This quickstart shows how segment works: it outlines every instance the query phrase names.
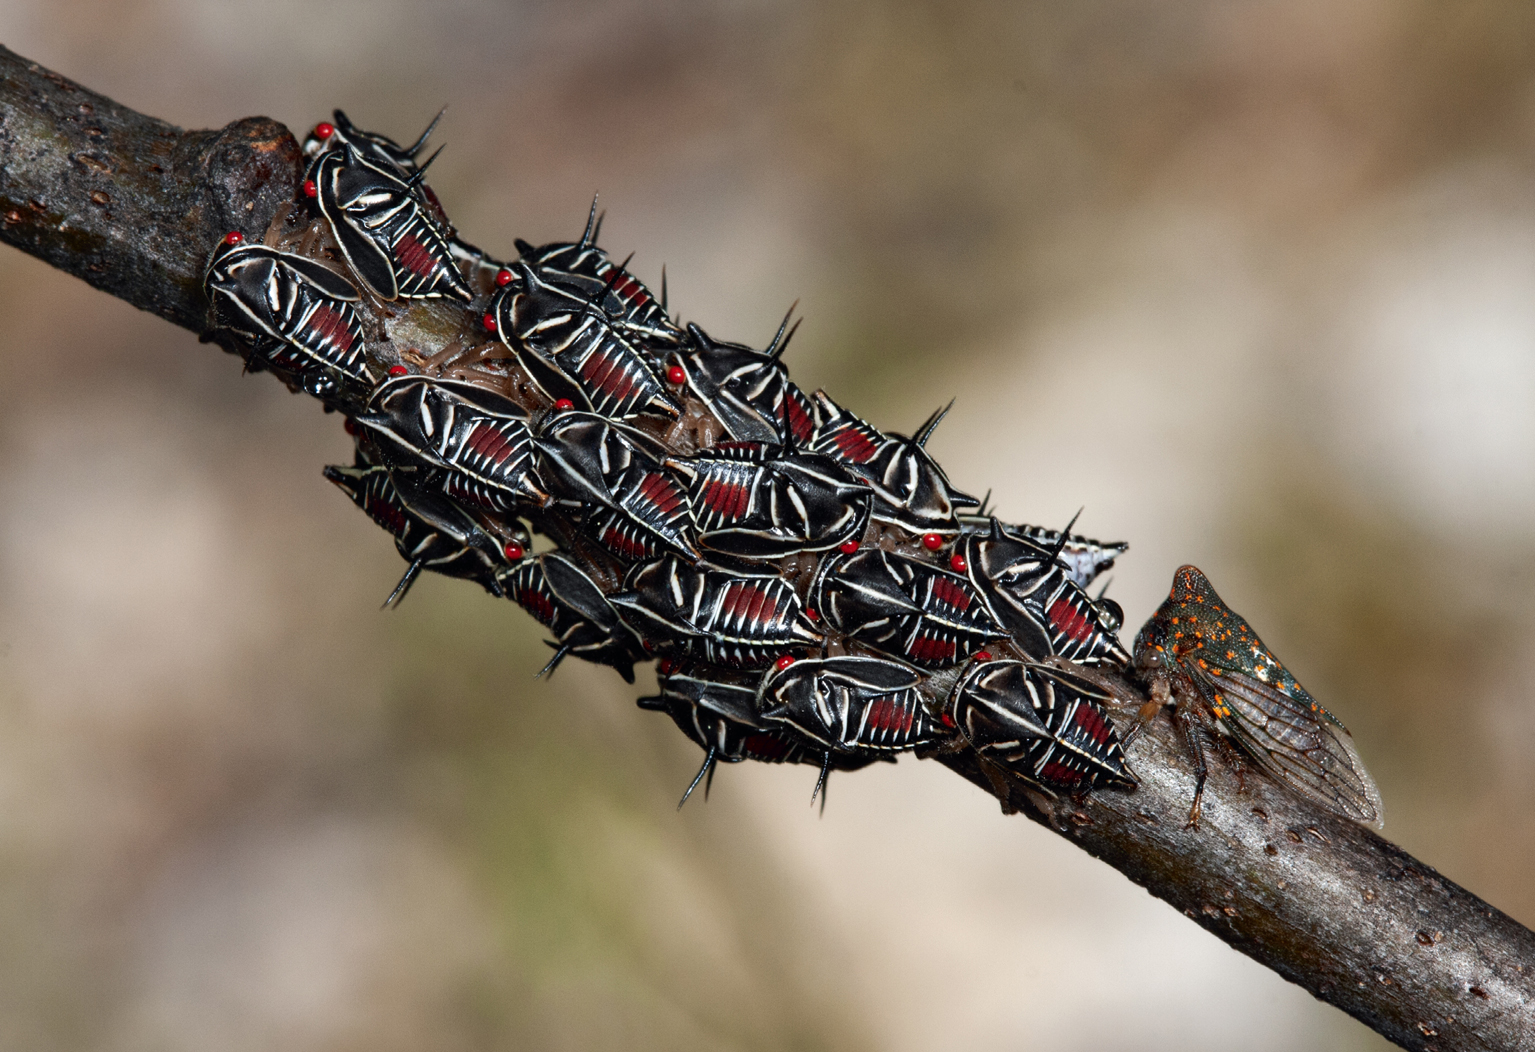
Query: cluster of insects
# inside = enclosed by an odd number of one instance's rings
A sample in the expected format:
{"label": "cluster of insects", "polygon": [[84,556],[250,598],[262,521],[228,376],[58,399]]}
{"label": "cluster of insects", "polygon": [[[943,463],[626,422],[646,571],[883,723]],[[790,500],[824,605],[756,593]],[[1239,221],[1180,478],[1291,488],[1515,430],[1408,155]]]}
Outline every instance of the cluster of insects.
{"label": "cluster of insects", "polygon": [[[816,766],[822,803],[827,776],[907,753],[970,749],[1009,802],[1013,783],[1048,794],[1135,787],[1111,710],[1133,694],[1115,689],[1129,676],[1149,681],[1188,732],[1216,730],[1251,748],[1257,709],[1268,717],[1266,768],[1335,784],[1342,756],[1373,793],[1353,753],[1326,747],[1340,740],[1292,679],[1259,675],[1238,700],[1234,667],[1211,690],[1202,657],[1186,658],[1180,616],[1159,613],[1132,658],[1118,640],[1122,611],[1086,589],[1126,549],[1064,531],[1002,522],[953,485],[925,447],[944,410],[908,436],[882,432],[821,392],[806,394],[790,378],[782,357],[794,333],[787,320],[764,350],[721,340],[669,316],[664,279],[659,297],[600,248],[596,204],[577,241],[537,246],[518,241],[516,259],[500,261],[460,239],[425,179],[425,132],[411,147],[357,128],[339,111],[307,137],[302,195],[263,231],[231,232],[214,251],[204,279],[215,328],[232,335],[250,370],[269,371],[343,416],[356,448],[352,465],[326,467],[326,476],[393,537],[407,568],[385,605],[401,602],[422,569],[470,580],[520,605],[551,632],[549,671],[569,656],[611,666],[632,683],[635,664],[656,660],[660,692],[638,704],[666,714],[705,754],[686,795],[724,764],[750,760]],[[1276,722],[1289,717],[1300,729],[1287,738]]]}

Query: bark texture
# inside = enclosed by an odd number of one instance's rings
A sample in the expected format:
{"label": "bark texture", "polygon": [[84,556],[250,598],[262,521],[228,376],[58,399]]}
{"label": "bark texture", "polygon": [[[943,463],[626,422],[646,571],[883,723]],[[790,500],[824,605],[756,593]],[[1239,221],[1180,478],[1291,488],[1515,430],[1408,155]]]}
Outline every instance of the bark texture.
{"label": "bark texture", "polygon": [[225,232],[263,231],[281,203],[294,199],[300,175],[298,143],[284,126],[267,118],[247,118],[215,131],[187,131],[122,106],[0,47],[0,238],[109,293],[192,331],[203,332],[207,305],[201,289],[202,272],[212,247]]}
{"label": "bark texture", "polygon": [[[1097,793],[1081,801],[1016,800],[1027,812],[1148,890],[1227,943],[1406,1048],[1429,1050],[1510,1050],[1535,1048],[1535,933],[1366,828],[1323,811],[1248,767],[1244,778],[1214,759],[1198,830],[1183,828],[1194,785],[1188,754],[1166,719],[1160,719],[1132,747],[1129,758],[1141,784],[1133,794]],[[963,755],[943,761],[990,792],[990,781]]]}
{"label": "bark texture", "polygon": [[[1194,787],[1190,759],[1168,720],[1159,719],[1137,740],[1128,757],[1142,784],[1134,793],[1100,792],[1083,799],[1046,799],[1018,784],[995,786],[968,752],[933,757],[1003,801],[1072,840],[1231,945],[1408,1049],[1513,1050],[1535,1048],[1535,934],[1372,832],[1323,811],[1248,768],[1245,779],[1215,756],[1199,830],[1183,828]],[[230,230],[257,237],[297,197],[302,178],[299,144],[284,126],[263,117],[240,120],[218,131],[186,131],[127,109],[0,47],[0,238],[140,308],[201,334],[208,326],[201,274],[214,244]]]}

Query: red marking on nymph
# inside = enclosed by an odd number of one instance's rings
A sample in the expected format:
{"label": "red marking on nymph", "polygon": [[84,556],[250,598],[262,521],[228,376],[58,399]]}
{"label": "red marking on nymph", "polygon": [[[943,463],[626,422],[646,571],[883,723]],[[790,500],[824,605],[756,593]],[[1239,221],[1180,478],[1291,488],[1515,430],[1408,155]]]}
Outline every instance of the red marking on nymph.
{"label": "red marking on nymph", "polygon": [[395,255],[404,266],[413,273],[421,277],[430,277],[438,268],[438,263],[428,247],[407,231],[399,238],[394,247]]}
{"label": "red marking on nymph", "polygon": [[389,376],[394,377],[404,376],[408,373],[408,369],[403,365],[395,364],[389,366],[386,371]]}
{"label": "red marking on nymph", "polygon": [[499,429],[490,424],[482,423],[476,426],[466,441],[466,446],[493,464],[499,464],[511,458],[517,450],[517,444]]}
{"label": "red marking on nymph", "polygon": [[895,722],[892,701],[888,698],[882,698],[870,705],[865,724],[872,730],[879,731],[887,729],[891,724]]}
{"label": "red marking on nymph", "polygon": [[721,605],[722,612],[739,619],[743,624],[763,625],[772,624],[778,611],[778,604],[767,592],[753,585],[739,582],[734,582],[727,586]]}
{"label": "red marking on nymph", "polygon": [[597,351],[588,357],[582,368],[582,378],[591,383],[594,388],[619,400],[626,398],[633,392],[636,386],[636,379],[620,360],[608,356],[605,352]]}
{"label": "red marking on nymph", "polygon": [[404,533],[408,526],[408,520],[403,509],[391,502],[379,499],[369,499],[365,509],[370,516],[393,535],[398,536]]}
{"label": "red marking on nymph", "polygon": [[533,588],[525,588],[516,595],[516,601],[533,616],[547,627],[555,616],[555,609],[552,600],[540,591]]}
{"label": "red marking on nymph", "polygon": [[332,344],[344,353],[350,350],[355,341],[355,337],[346,325],[345,320],[337,311],[322,305],[315,308],[309,317],[307,324],[308,331],[324,342]]}
{"label": "red marking on nymph", "polygon": [[637,540],[628,536],[615,525],[610,525],[603,532],[601,539],[603,544],[623,557],[634,559],[639,559],[648,554],[644,546]]}
{"label": "red marking on nymph", "polygon": [[794,390],[785,392],[783,414],[795,439],[801,443],[808,442],[814,431],[814,421],[800,400],[795,397]]}
{"label": "red marking on nymph", "polygon": [[335,130],[334,126],[328,122],[321,122],[315,126],[313,133],[316,138],[323,141],[328,139],[334,134]]}
{"label": "red marking on nymph", "polygon": [[1049,608],[1048,615],[1052,626],[1067,638],[1080,643],[1091,635],[1092,626],[1088,619],[1066,599],[1059,599]]}
{"label": "red marking on nymph", "polygon": [[833,436],[832,442],[841,456],[850,462],[862,464],[874,458],[878,451],[878,445],[860,430],[848,425]]}
{"label": "red marking on nymph", "polygon": [[747,487],[740,484],[718,480],[711,480],[705,484],[703,492],[703,503],[710,509],[729,519],[738,519],[747,513],[750,493]]}
{"label": "red marking on nymph", "polygon": [[1100,744],[1106,743],[1109,738],[1109,728],[1096,710],[1091,705],[1083,704],[1078,707],[1073,721],[1082,729],[1093,742]]}
{"label": "red marking on nymph", "polygon": [[504,548],[504,553],[508,560],[515,562],[521,560],[525,553],[522,545],[516,542],[508,542]]}
{"label": "red marking on nymph", "polygon": [[956,652],[956,645],[953,641],[936,638],[926,635],[918,635],[912,642],[908,655],[915,660],[928,661],[951,661]]}
{"label": "red marking on nymph", "polygon": [[236,245],[240,243],[244,240],[243,234],[236,232],[231,232],[225,235],[224,240],[225,244],[232,245]]}
{"label": "red marking on nymph", "polygon": [[968,592],[959,582],[944,578],[938,578],[933,582],[932,595],[941,602],[961,612],[966,611],[971,604],[971,598]]}
{"label": "red marking on nymph", "polygon": [[867,725],[875,730],[893,731],[902,734],[909,733],[915,720],[915,712],[895,699],[885,697],[871,705],[868,716]]}
{"label": "red marking on nymph", "polygon": [[790,667],[796,660],[793,655],[785,654],[779,657],[775,662],[775,669],[782,671]]}
{"label": "red marking on nymph", "polygon": [[1060,785],[1073,786],[1082,781],[1084,776],[1082,772],[1074,770],[1057,761],[1051,760],[1044,765],[1040,772],[1040,777],[1049,782]]}
{"label": "red marking on nymph", "polygon": [[781,761],[789,752],[790,745],[781,738],[767,734],[754,734],[745,739],[742,746],[744,752],[755,759],[768,762]]}
{"label": "red marking on nymph", "polygon": [[480,491],[480,487],[467,480],[473,476],[451,474],[443,481],[443,489],[446,494],[461,503],[474,505],[489,511],[497,510],[488,495]]}
{"label": "red marking on nymph", "polygon": [[658,473],[652,473],[644,477],[637,494],[663,515],[670,516],[682,503],[683,496],[678,485],[666,476]]}

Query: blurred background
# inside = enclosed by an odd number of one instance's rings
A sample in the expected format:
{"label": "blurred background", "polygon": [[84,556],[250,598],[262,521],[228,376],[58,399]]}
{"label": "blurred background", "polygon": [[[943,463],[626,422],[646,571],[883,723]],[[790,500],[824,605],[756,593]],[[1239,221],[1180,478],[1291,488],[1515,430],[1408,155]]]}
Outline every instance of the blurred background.
{"label": "blurred background", "polygon": [[[676,311],[722,337],[763,344],[795,298],[806,321],[787,357],[795,374],[886,429],[907,430],[957,395],[933,447],[961,489],[993,493],[1005,517],[1055,525],[1132,543],[1112,582],[1132,631],[1160,602],[1179,563],[1196,562],[1316,695],[1348,722],[1386,800],[1388,836],[1526,923],[1535,922],[1535,531],[1535,7],[1524,0],[933,3],[277,2],[2,0],[0,42],[130,106],[192,128],[265,113],[302,134],[339,104],[360,124],[408,141],[446,103],[432,183],[464,234],[493,252],[577,235],[594,190],[608,211],[603,244],[655,287],[664,262]],[[547,655],[531,618],[461,582],[424,578],[398,613],[377,609],[403,567],[389,540],[319,475],[351,452],[338,421],[194,338],[5,248],[0,266],[0,1048],[36,1050],[927,1049],[1380,1049],[1383,1041],[1220,943],[1110,870],[935,765],[906,761],[834,780],[825,817],[810,809],[811,769],[724,768],[708,801],[673,809],[701,756],[611,672],[567,662],[550,681],[530,678]]]}

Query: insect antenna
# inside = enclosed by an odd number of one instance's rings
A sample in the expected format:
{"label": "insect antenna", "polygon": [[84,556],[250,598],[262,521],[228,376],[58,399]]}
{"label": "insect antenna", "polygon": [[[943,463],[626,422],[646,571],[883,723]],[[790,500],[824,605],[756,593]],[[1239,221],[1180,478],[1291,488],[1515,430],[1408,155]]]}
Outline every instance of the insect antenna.
{"label": "insect antenna", "polygon": [[661,288],[660,305],[664,313],[668,308],[668,296],[666,266],[663,262],[662,271]]}
{"label": "insect antenna", "polygon": [[[708,750],[702,765],[697,773],[686,789],[676,809],[680,811],[685,804],[698,784],[708,775],[711,784],[716,758],[716,748],[712,745]],[[708,787],[706,784],[705,795],[706,800],[708,795]]]}
{"label": "insect antenna", "polygon": [[976,514],[980,516],[985,516],[988,514],[987,507],[989,504],[992,493],[992,489],[988,489],[977,510]]}
{"label": "insect antenna", "polygon": [[410,563],[397,585],[383,604],[382,609],[391,609],[397,607],[408,592],[424,565],[424,559],[417,559]]}
{"label": "insect antenna", "polygon": [[1109,577],[1103,584],[1098,594],[1094,599],[1094,603],[1101,603],[1110,585],[1112,584],[1113,578]]}

